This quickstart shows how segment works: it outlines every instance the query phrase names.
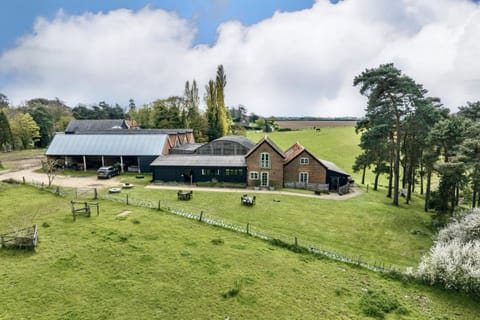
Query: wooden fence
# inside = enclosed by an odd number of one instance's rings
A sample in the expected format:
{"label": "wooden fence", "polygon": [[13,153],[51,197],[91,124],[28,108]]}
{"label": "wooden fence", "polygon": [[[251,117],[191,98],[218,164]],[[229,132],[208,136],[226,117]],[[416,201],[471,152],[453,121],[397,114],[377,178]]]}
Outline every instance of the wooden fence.
{"label": "wooden fence", "polygon": [[[375,262],[374,264],[364,261],[360,254],[354,257],[349,257],[325,250],[319,248],[318,244],[312,244],[294,235],[282,235],[274,231],[270,232],[266,232],[259,229],[250,224],[242,226],[226,222],[216,217],[207,216],[202,210],[200,213],[193,213],[171,207],[173,201],[157,201],[137,199],[128,195],[122,196],[110,194],[105,194],[101,195],[97,194],[96,190],[84,194],[89,194],[93,197],[100,199],[122,203],[129,205],[143,207],[151,209],[160,210],[183,217],[236,232],[247,234],[254,237],[274,243],[278,240],[283,243],[290,244],[295,247],[299,248],[303,248],[309,252],[330,258],[334,260],[363,267],[378,272],[400,271],[395,265],[386,266],[383,262]],[[44,188],[61,196],[64,196],[72,192],[63,192],[57,193],[55,188]],[[63,191],[69,188],[62,188]]]}
{"label": "wooden fence", "polygon": [[315,184],[311,183],[293,182],[287,182],[283,184],[285,185],[284,186],[288,188],[303,189],[307,189],[307,190],[328,192],[329,190],[329,184]]}

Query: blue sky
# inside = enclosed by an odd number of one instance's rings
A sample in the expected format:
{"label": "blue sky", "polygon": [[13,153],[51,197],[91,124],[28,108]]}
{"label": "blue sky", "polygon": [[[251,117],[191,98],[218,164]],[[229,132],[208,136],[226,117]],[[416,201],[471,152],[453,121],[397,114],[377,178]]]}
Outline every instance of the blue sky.
{"label": "blue sky", "polygon": [[454,111],[468,101],[480,101],[480,5],[474,0],[341,0],[217,0],[203,1],[187,0],[141,1],[111,0],[16,0],[0,2],[0,92],[6,94],[12,104],[17,106],[32,98],[59,98],[72,107],[80,103],[93,104],[102,101],[126,106],[131,97],[140,105],[182,93],[186,81],[197,80],[202,99],[205,85],[214,77],[218,65],[223,64],[227,75],[226,102],[228,106],[245,105],[248,111],[267,116],[363,116],[366,101],[352,84],[353,78],[365,69],[392,62],[406,74],[413,78]]}
{"label": "blue sky", "polygon": [[[211,44],[215,41],[217,27],[222,22],[234,19],[238,20],[247,25],[253,24],[271,16],[276,11],[294,11],[311,7],[315,0],[189,0],[155,0],[149,1],[137,0],[18,0],[10,1],[0,1],[0,28],[2,34],[0,38],[0,52],[15,45],[16,38],[31,32],[33,23],[36,17],[41,16],[50,19],[54,18],[60,8],[68,14],[76,15],[88,12],[108,11],[120,8],[126,8],[134,10],[138,10],[148,5],[154,8],[160,8],[175,12],[180,16],[195,21],[198,27],[198,33],[194,44],[203,43]],[[331,0],[336,3],[339,0]]]}

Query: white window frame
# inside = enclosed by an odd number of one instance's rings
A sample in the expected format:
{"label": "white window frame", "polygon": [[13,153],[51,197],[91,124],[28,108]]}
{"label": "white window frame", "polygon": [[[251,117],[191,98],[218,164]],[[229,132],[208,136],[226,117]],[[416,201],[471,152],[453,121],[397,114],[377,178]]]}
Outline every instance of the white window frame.
{"label": "white window frame", "polygon": [[299,176],[298,176],[300,184],[301,183],[303,183],[308,184],[309,182],[309,173],[307,172],[299,172]]}
{"label": "white window frame", "polygon": [[[263,187],[268,187],[269,185],[270,180],[269,179],[269,172],[267,171],[263,171],[261,172],[260,181],[260,186]],[[265,180],[264,178],[265,176]]]}
{"label": "white window frame", "polygon": [[303,165],[308,165],[309,163],[309,158],[307,157],[304,157],[300,158],[300,164]]}
{"label": "white window frame", "polygon": [[270,168],[270,154],[266,152],[262,152],[260,155],[260,168]]}
{"label": "white window frame", "polygon": [[252,180],[259,180],[259,172],[257,171],[252,171],[250,172],[249,173],[249,179]]}

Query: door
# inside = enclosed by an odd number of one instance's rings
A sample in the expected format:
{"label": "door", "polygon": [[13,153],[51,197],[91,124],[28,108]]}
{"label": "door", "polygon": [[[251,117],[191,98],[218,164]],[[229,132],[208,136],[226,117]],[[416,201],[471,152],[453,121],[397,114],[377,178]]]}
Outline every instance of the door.
{"label": "door", "polygon": [[261,187],[268,187],[269,185],[269,173],[267,172],[261,172]]}

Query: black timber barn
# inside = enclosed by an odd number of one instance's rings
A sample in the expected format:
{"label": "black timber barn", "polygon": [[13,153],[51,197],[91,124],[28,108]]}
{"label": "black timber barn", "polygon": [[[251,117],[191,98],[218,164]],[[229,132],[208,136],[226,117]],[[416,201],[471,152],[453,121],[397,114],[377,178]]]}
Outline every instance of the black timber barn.
{"label": "black timber barn", "polygon": [[247,173],[245,155],[256,144],[246,138],[241,136],[224,136],[209,143],[195,146],[195,148],[182,146],[176,148],[172,148],[169,155],[161,156],[151,163],[152,175],[153,181],[173,181],[186,183],[207,182],[212,181],[238,183],[245,183],[247,179],[246,175]]}

